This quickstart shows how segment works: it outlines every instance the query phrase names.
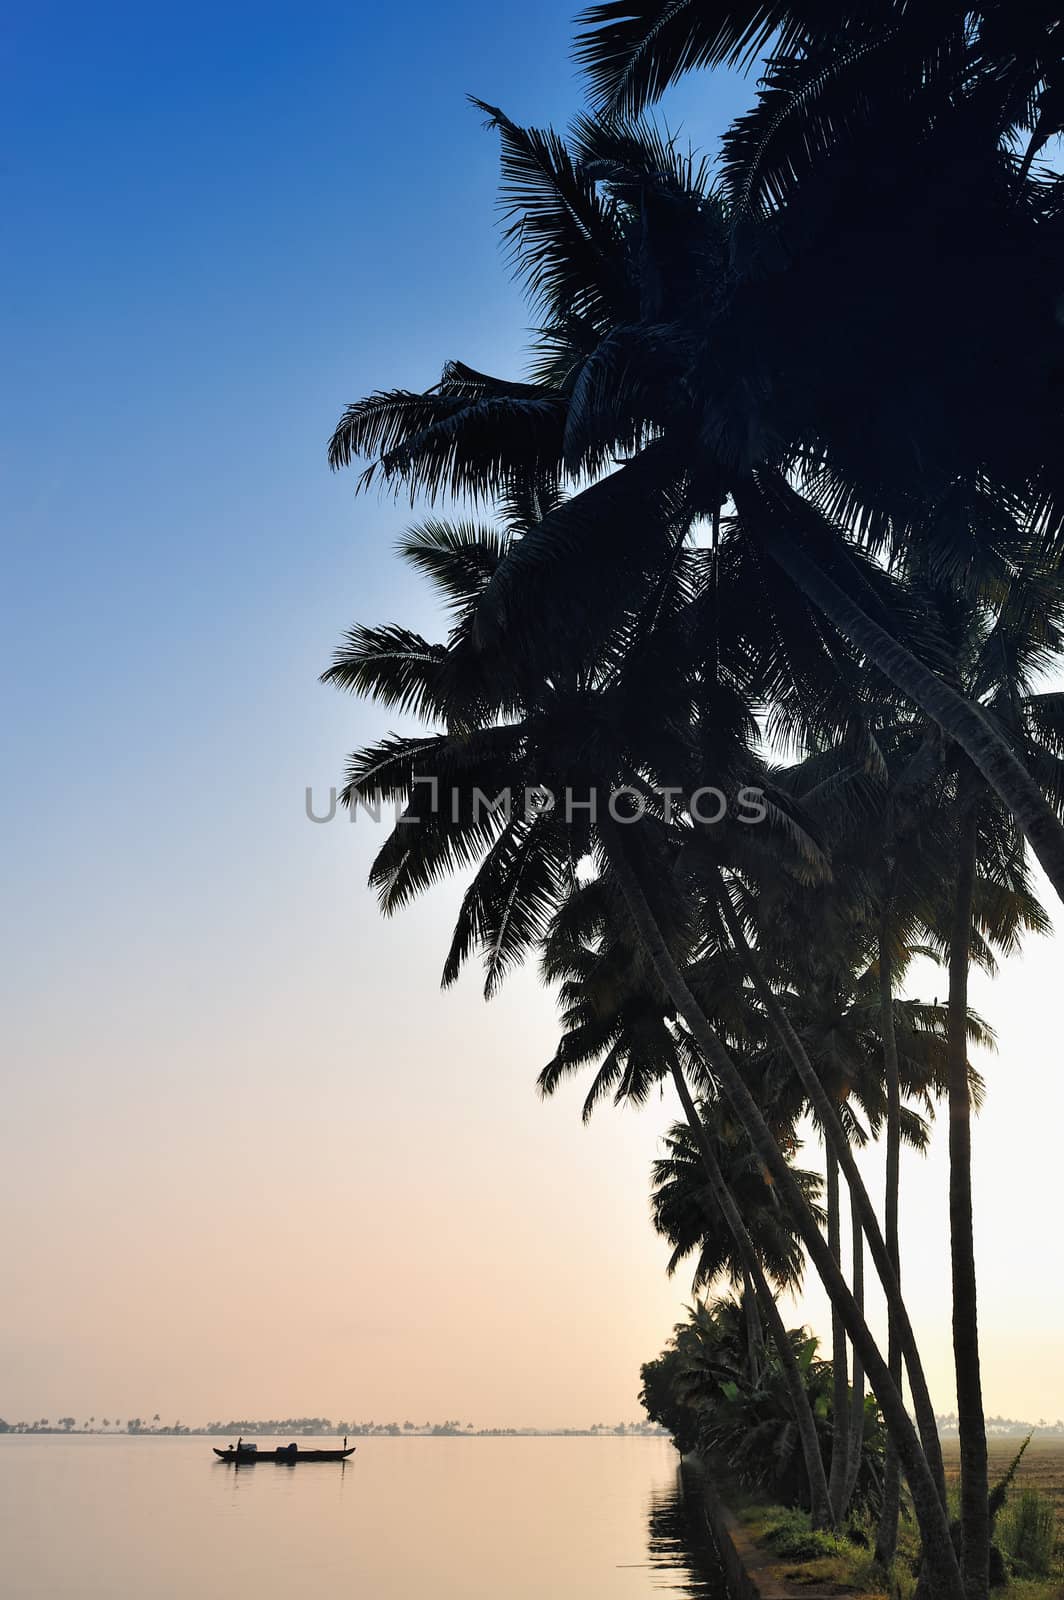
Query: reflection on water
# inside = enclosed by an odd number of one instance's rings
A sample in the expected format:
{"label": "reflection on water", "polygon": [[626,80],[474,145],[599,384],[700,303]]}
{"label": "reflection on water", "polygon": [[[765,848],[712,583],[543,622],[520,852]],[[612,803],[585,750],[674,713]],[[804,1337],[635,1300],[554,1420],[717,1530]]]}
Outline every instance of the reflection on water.
{"label": "reflection on water", "polygon": [[0,1592],[9,1600],[224,1600],[253,1593],[257,1600],[283,1600],[324,1589],[362,1600],[625,1600],[657,1600],[670,1596],[725,1600],[696,1496],[685,1494],[676,1454],[662,1439],[361,1439],[350,1463],[261,1464],[241,1469],[215,1459],[211,1439],[30,1436],[0,1436]]}
{"label": "reflection on water", "polygon": [[655,1590],[671,1595],[685,1595],[697,1600],[726,1600],[727,1593],[717,1555],[700,1505],[700,1483],[696,1470],[686,1467],[677,1469],[675,1483],[668,1487],[654,1490],[651,1495],[648,1518],[648,1546],[651,1566],[656,1575]]}

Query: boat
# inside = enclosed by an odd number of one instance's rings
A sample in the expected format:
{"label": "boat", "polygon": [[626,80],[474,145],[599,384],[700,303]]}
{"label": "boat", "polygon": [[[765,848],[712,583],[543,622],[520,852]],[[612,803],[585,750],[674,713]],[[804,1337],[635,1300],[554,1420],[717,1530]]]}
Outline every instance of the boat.
{"label": "boat", "polygon": [[294,1443],[271,1450],[260,1450],[255,1446],[242,1445],[238,1448],[233,1446],[222,1449],[212,1447],[216,1456],[222,1461],[236,1465],[249,1465],[264,1461],[270,1461],[280,1464],[291,1464],[309,1462],[344,1461],[354,1453],[356,1447],[346,1447],[346,1439],[344,1449],[301,1449]]}

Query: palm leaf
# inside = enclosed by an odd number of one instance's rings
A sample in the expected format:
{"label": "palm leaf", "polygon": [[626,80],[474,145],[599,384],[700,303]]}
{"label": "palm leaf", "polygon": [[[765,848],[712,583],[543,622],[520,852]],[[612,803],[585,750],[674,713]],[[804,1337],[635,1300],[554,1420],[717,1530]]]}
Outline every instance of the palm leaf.
{"label": "palm leaf", "polygon": [[793,14],[802,8],[787,4],[729,4],[727,0],[602,0],[580,12],[574,55],[587,74],[593,99],[602,108],[637,115],[683,73],[701,68],[748,65],[775,37],[783,48],[794,43],[799,32]]}

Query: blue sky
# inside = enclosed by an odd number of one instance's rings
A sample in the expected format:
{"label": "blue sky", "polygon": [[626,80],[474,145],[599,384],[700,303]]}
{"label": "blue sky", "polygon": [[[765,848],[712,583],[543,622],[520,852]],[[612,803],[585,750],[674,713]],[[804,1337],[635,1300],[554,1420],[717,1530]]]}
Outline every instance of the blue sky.
{"label": "blue sky", "polygon": [[[586,1421],[634,1415],[637,1365],[659,1347],[683,1300],[646,1222],[645,1173],[666,1108],[578,1127],[578,1093],[541,1108],[531,1086],[553,1043],[552,1007],[529,974],[486,1011],[473,982],[442,998],[436,988],[452,894],[383,925],[364,886],[373,832],[304,821],[303,788],[335,782],[348,749],[384,731],[384,719],[316,683],[343,628],[353,620],[434,622],[392,550],[409,508],[354,496],[354,475],[330,476],[324,446],[343,404],[379,387],[430,385],[449,356],[506,373],[518,363],[526,312],[498,252],[495,142],[464,98],[471,91],[521,120],[564,122],[580,105],[568,5],[54,6],[43,1],[10,16],[2,48],[5,221],[0,476],[4,520],[2,882],[7,924],[0,976],[9,1073],[0,1143],[0,1254],[7,1265],[0,1329],[0,1414],[113,1411],[462,1415],[483,1423]],[[280,1312],[254,1354],[231,1346],[203,1308],[226,1292],[273,1303],[282,1291],[331,1308],[333,1344],[313,1351]],[[678,89],[664,115],[706,149],[750,89],[702,75]],[[229,1192],[220,1208],[211,1183],[242,1168],[289,1174],[305,1201]],[[926,1308],[943,1402],[950,1400],[940,1253],[928,1260]],[[431,1348],[396,1310],[415,1288],[433,1305]],[[343,1378],[365,1366],[379,1384],[363,1406]],[[920,1204],[943,1204],[942,1166],[931,1164]],[[1033,1307],[1031,1339],[1051,1338]],[[1023,1386],[1001,1406],[1032,1404]]]}
{"label": "blue sky", "polygon": [[[508,1185],[500,1222],[522,1246],[511,1301],[527,1300],[529,1260],[542,1256],[544,1305],[630,1301],[629,1330],[589,1391],[527,1396],[475,1377],[466,1327],[439,1314],[439,1364],[410,1395],[411,1358],[388,1332],[398,1369],[368,1409],[411,1406],[504,1421],[633,1413],[636,1366],[674,1317],[675,1292],[645,1301],[661,1257],[645,1223],[644,1182],[654,1132],[608,1122],[596,1141],[582,1136],[573,1105],[541,1113],[531,1085],[553,1042],[552,1007],[530,976],[487,1013],[472,980],[457,997],[437,993],[450,896],[384,926],[364,885],[375,836],[366,826],[315,828],[303,819],[304,786],[328,789],[352,746],[383,731],[381,718],[317,684],[342,629],[353,620],[434,619],[391,551],[410,509],[354,494],[354,475],[330,476],[324,446],[343,404],[379,386],[431,384],[448,356],[511,371],[521,349],[525,309],[500,257],[495,214],[497,142],[464,98],[474,92],[522,119],[565,121],[581,104],[568,54],[569,6],[79,6],[38,4],[10,18],[3,53],[5,255],[1,477],[4,512],[5,787],[0,798],[6,926],[1,974],[9,1078],[0,1180],[8,1229],[0,1413],[88,1406],[143,1412],[153,1362],[163,1363],[177,1410],[352,1411],[335,1378],[373,1349],[413,1271],[408,1253],[370,1224],[378,1186],[406,1184],[406,1229],[420,1233],[431,1193],[443,1291],[472,1304],[499,1249],[481,1236],[482,1190]],[[286,1285],[333,1307],[337,1346],[306,1369],[299,1330],[279,1327],[258,1371],[204,1325],[203,1306],[225,1290],[271,1300]],[[560,1223],[578,1186],[589,1231],[601,1240],[623,1194],[629,1221],[590,1266],[545,1247],[528,1191],[568,1147],[571,1170],[550,1201]],[[310,1186],[325,1162],[330,1175],[304,1216],[234,1199],[220,1236],[210,1188],[215,1172],[257,1166]],[[703,123],[720,125],[729,110],[702,86],[689,97]],[[409,1134],[386,1158],[387,1130],[405,1121]],[[50,1188],[26,1198],[45,1167]],[[485,1312],[484,1340],[503,1337]]]}
{"label": "blue sky", "polygon": [[[314,681],[343,622],[412,604],[390,552],[404,509],[353,498],[353,477],[330,478],[323,445],[343,403],[379,386],[429,384],[449,355],[510,370],[519,354],[525,311],[500,259],[493,215],[496,143],[465,99],[467,90],[501,103],[520,120],[564,120],[579,104],[579,86],[569,62],[567,5],[354,8],[346,6],[25,7],[9,32],[5,66],[7,256],[3,484],[12,532],[5,645],[21,687],[11,724],[18,783],[11,825],[29,836],[15,876],[88,871],[84,855],[63,863],[63,847],[97,805],[117,854],[174,807],[217,813],[295,758],[283,721],[322,708]],[[326,740],[316,772],[331,771]]]}

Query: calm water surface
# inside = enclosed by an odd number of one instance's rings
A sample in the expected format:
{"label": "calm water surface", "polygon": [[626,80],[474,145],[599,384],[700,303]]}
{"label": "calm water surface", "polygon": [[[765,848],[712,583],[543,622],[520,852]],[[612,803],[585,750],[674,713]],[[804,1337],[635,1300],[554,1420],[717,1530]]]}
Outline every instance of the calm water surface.
{"label": "calm water surface", "polygon": [[372,1600],[633,1600],[677,1596],[726,1600],[711,1548],[683,1490],[675,1452],[667,1441],[652,1439],[362,1439],[348,1465],[258,1466],[236,1470],[214,1460],[206,1438],[2,1436],[0,1440],[0,1589],[7,1600],[158,1600],[255,1595],[256,1600],[286,1600],[322,1589]]}

